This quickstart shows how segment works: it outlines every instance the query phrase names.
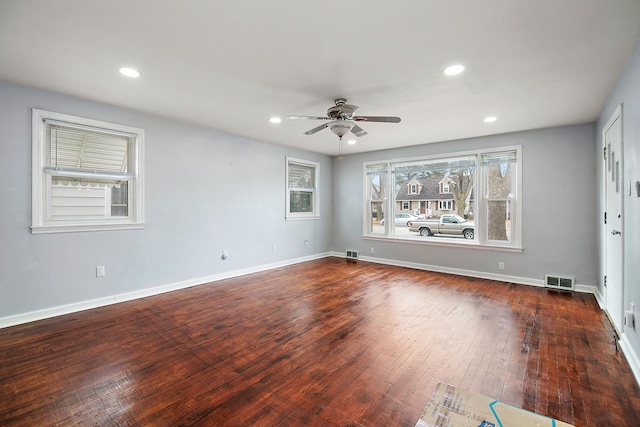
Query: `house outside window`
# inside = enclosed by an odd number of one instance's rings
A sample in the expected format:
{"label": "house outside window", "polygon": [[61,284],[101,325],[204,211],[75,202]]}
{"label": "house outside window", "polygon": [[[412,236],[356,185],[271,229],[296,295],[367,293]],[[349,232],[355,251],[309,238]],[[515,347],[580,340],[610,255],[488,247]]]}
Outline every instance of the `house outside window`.
{"label": "house outside window", "polygon": [[[391,239],[398,241],[409,240],[414,243],[499,247],[504,250],[522,251],[521,197],[522,185],[520,162],[522,158],[520,145],[424,157],[363,163],[366,192],[364,237]],[[403,227],[393,227],[377,223],[372,214],[375,205],[375,212],[387,212],[392,215],[409,207],[416,207],[416,213],[438,220],[444,214],[455,214],[467,220],[474,228],[474,239],[466,239],[453,236],[422,236]],[[420,189],[419,194],[411,194],[414,183]]]}
{"label": "house outside window", "polygon": [[410,185],[409,194],[417,194],[418,192],[418,186],[416,184],[412,184]]}
{"label": "house outside window", "polygon": [[143,166],[144,130],[127,126],[34,109],[32,113],[32,234],[44,233],[144,228],[144,201]]}
{"label": "house outside window", "polygon": [[286,157],[286,164],[287,187],[286,196],[286,220],[319,219],[318,194],[318,187],[319,163],[310,161]]}

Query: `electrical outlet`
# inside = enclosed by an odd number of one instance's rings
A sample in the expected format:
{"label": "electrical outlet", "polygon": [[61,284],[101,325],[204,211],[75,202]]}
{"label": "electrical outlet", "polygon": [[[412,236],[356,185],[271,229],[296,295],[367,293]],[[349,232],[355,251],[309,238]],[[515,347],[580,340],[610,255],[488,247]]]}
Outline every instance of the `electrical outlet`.
{"label": "electrical outlet", "polygon": [[222,260],[226,260],[228,257],[228,250],[222,250],[221,260],[222,258]]}
{"label": "electrical outlet", "polygon": [[375,251],[374,247],[370,247],[370,253],[373,254],[375,253]]}
{"label": "electrical outlet", "polygon": [[505,268],[505,263],[503,262],[498,262],[498,269],[500,270],[504,270]]}
{"label": "electrical outlet", "polygon": [[275,252],[277,251],[277,247],[276,244],[273,244],[272,247],[272,251]]}
{"label": "electrical outlet", "polygon": [[308,239],[304,239],[304,244],[305,246],[308,245]]}
{"label": "electrical outlet", "polygon": [[96,266],[96,277],[105,277],[106,273],[106,270],[105,266]]}

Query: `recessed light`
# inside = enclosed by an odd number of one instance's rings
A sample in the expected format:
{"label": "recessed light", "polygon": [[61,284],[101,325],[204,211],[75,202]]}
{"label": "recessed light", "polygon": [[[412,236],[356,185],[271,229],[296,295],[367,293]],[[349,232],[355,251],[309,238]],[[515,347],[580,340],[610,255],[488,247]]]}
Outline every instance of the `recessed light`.
{"label": "recessed light", "polygon": [[464,66],[460,64],[455,64],[457,65],[452,65],[448,67],[444,70],[444,74],[450,76],[452,76],[457,75],[461,73],[465,70]]}
{"label": "recessed light", "polygon": [[355,139],[351,139],[346,142],[350,145],[352,145],[356,144],[357,141]]}
{"label": "recessed light", "polygon": [[492,123],[496,121],[498,119],[494,116],[489,116],[487,117],[486,117],[482,120],[486,123]]}
{"label": "recessed light", "polygon": [[141,76],[140,72],[134,69],[126,67],[123,67],[119,69],[120,73],[128,77],[135,78],[137,78]]}
{"label": "recessed light", "polygon": [[279,117],[271,117],[269,120],[270,122],[276,124],[274,123],[279,123],[281,122],[281,118]]}

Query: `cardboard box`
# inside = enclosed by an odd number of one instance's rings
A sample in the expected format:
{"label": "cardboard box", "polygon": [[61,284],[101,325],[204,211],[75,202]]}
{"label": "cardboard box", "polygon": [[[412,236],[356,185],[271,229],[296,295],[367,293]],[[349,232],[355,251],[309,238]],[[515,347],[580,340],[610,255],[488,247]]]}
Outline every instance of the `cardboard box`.
{"label": "cardboard box", "polygon": [[439,383],[436,388],[432,397],[424,409],[422,415],[414,427],[572,427],[569,424],[518,408],[479,394],[471,393],[443,383]]}

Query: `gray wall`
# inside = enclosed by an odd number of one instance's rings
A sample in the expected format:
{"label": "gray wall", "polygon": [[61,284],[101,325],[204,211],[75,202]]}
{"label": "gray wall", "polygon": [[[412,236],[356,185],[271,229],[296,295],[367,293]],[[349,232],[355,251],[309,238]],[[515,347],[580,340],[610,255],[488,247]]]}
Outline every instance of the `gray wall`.
{"label": "gray wall", "polygon": [[[580,285],[595,286],[597,282],[597,238],[594,225],[597,219],[595,130],[593,123],[431,144],[345,156],[344,161],[334,161],[334,225],[333,250],[358,249],[361,254],[371,257],[467,270],[495,275],[502,275],[523,278],[524,282],[543,281],[545,273],[573,276]],[[521,144],[523,161],[523,252],[518,253],[488,250],[376,241],[363,239],[363,188],[362,163],[368,161],[412,157]],[[498,261],[505,262],[505,271],[498,271]],[[369,254],[372,246],[375,253]]]}
{"label": "gray wall", "polygon": [[[0,221],[0,318],[205,277],[327,253],[331,250],[332,209],[331,205],[332,159],[327,156],[252,140],[206,128],[26,87],[0,82],[0,169],[2,173]],[[146,228],[142,230],[31,235],[30,231],[31,215],[31,111],[34,107],[57,112],[128,125],[145,129]],[[320,220],[285,221],[285,155],[320,162]],[[106,265],[106,278],[95,278],[96,265]],[[220,256],[223,249],[229,250],[229,259],[223,262]]]}
{"label": "gray wall", "polygon": [[[623,122],[623,141],[624,161],[623,170],[625,193],[623,200],[623,221],[624,231],[623,235],[624,267],[623,275],[624,303],[625,310],[629,310],[629,304],[633,302],[636,306],[636,329],[625,328],[624,335],[635,352],[636,356],[636,363],[640,363],[640,230],[640,199],[633,188],[632,195],[628,196],[628,188],[630,181],[635,187],[635,182],[640,180],[640,43],[631,58],[604,108],[597,125],[597,136],[598,142],[596,148],[598,159],[601,154],[603,128],[617,106],[623,104],[622,116]],[[604,210],[602,183],[600,184],[600,198],[599,203],[600,213]],[[598,160],[598,183],[602,182],[602,162]],[[604,274],[604,254],[601,254],[599,277]],[[599,221],[601,239],[603,225]],[[602,282],[598,283],[602,292]],[[640,370],[635,374],[640,378]]]}

